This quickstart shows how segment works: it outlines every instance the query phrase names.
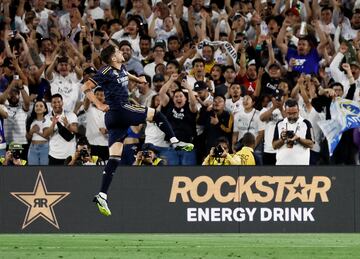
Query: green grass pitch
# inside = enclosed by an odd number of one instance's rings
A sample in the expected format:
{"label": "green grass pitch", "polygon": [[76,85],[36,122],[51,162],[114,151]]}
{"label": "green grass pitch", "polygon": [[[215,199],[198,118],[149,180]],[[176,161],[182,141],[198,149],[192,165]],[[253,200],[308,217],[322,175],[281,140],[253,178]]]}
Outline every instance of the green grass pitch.
{"label": "green grass pitch", "polygon": [[288,259],[297,258],[313,259],[318,258],[360,258],[360,234],[47,234],[0,234],[0,258],[24,258],[28,259],[39,258],[129,258],[162,258],[167,259],[178,258],[185,259],[189,258],[200,259],[214,258],[218,259],[227,258],[268,258],[273,259],[284,258]]}

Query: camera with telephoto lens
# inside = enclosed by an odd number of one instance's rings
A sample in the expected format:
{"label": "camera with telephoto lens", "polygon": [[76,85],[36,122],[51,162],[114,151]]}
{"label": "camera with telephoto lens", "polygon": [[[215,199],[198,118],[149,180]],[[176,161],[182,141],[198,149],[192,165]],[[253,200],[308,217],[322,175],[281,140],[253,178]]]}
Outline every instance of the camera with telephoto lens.
{"label": "camera with telephoto lens", "polygon": [[87,149],[81,149],[80,152],[80,158],[83,159],[90,156],[90,155]]}
{"label": "camera with telephoto lens", "polygon": [[224,151],[221,145],[217,145],[214,149],[214,157],[218,158],[222,157],[222,155]]}
{"label": "camera with telephoto lens", "polygon": [[290,130],[286,131],[286,137],[290,139],[294,137],[295,135],[294,131]]}

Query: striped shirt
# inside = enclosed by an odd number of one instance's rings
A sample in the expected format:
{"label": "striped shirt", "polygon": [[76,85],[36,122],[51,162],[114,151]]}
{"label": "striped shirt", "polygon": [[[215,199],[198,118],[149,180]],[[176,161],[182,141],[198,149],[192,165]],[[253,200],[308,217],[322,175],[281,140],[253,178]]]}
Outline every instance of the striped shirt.
{"label": "striped shirt", "polygon": [[19,144],[27,144],[26,133],[26,126],[27,112],[24,111],[22,102],[19,102],[17,106],[15,107],[11,107],[13,106],[6,105],[6,107],[8,111],[8,118],[4,120],[5,138],[7,143],[10,144],[11,142],[15,142]]}

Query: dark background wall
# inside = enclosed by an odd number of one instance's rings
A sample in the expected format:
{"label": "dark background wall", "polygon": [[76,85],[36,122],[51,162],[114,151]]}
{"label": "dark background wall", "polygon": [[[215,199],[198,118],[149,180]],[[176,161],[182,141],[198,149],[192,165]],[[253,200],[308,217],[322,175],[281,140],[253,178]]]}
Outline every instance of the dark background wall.
{"label": "dark background wall", "polygon": [[[102,167],[0,167],[0,233],[7,233],[89,233],[112,232],[129,232],[190,233],[201,232],[205,233],[218,232],[222,233],[255,232],[359,232],[360,198],[360,186],[359,171],[357,167],[125,167],[119,168],[114,178],[109,194],[109,204],[113,215],[109,217],[101,216],[92,200],[93,195],[97,193],[101,181]],[[193,180],[200,176],[208,176],[215,181],[223,176],[230,176],[236,180],[240,176],[244,176],[248,180],[255,176],[271,176],[305,176],[308,185],[315,176],[325,176],[330,180],[331,188],[326,192],[329,202],[322,202],[318,195],[315,202],[302,202],[298,199],[288,202],[275,202],[274,199],[267,203],[253,202],[243,199],[239,202],[220,203],[213,198],[204,203],[197,203],[193,201],[185,203],[178,198],[176,202],[169,202],[170,195],[174,177],[185,176]],[[39,172],[41,171],[48,193],[68,192],[69,194],[52,208],[58,223],[58,228],[46,221],[41,214],[42,210],[37,210],[38,218],[23,228],[28,207],[11,194],[15,192],[33,193]],[[248,218],[241,222],[231,221],[187,222],[187,208],[228,208],[232,210],[239,208],[255,209],[254,221],[250,222]],[[312,215],[315,221],[261,221],[260,212],[261,208],[272,209],[276,208],[312,208]],[[223,195],[235,191],[235,187],[224,184],[221,190]],[[197,191],[199,195],[204,195],[207,189],[205,184],[199,184]],[[251,187],[251,192],[266,196],[254,183]],[[278,184],[263,184],[277,193]],[[309,189],[298,190],[307,196]],[[285,188],[284,197],[288,194],[289,189]],[[36,197],[44,199],[47,197]]]}

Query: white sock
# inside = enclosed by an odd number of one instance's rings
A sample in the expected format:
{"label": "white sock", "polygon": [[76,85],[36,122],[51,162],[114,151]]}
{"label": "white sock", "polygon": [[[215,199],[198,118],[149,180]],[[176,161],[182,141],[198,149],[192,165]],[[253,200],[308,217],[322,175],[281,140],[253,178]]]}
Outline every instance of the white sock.
{"label": "white sock", "polygon": [[99,192],[100,197],[106,200],[107,200],[107,194],[102,192]]}
{"label": "white sock", "polygon": [[176,137],[172,137],[170,140],[171,144],[178,143],[179,141]]}

